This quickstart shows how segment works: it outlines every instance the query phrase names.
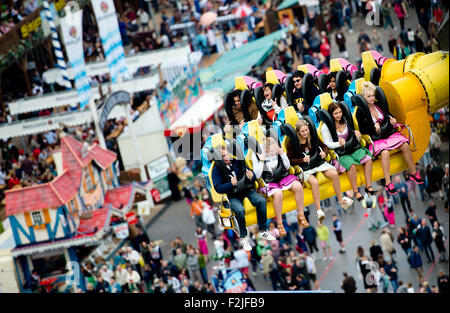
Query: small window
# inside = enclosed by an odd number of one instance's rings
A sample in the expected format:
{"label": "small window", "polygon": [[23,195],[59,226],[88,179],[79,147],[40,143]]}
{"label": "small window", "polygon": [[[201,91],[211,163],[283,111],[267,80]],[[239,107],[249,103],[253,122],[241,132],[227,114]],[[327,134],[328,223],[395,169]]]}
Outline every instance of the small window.
{"label": "small window", "polygon": [[31,214],[33,225],[38,226],[38,225],[42,225],[44,222],[42,215],[40,211],[35,211],[31,213]]}

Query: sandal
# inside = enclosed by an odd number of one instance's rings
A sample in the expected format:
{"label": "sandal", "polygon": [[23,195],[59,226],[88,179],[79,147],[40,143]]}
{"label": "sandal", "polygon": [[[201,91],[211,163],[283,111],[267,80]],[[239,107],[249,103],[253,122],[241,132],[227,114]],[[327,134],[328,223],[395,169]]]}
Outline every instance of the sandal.
{"label": "sandal", "polygon": [[[355,197],[360,203],[364,198],[360,192],[358,190],[355,194]],[[359,198],[358,196],[359,194]]]}
{"label": "sandal", "polygon": [[287,235],[286,231],[283,225],[284,224],[277,224],[277,228],[280,235],[281,236],[283,237]]}
{"label": "sandal", "polygon": [[370,195],[376,195],[377,193],[377,191],[372,188],[374,187],[370,186],[367,188],[365,188],[365,192]]}
{"label": "sandal", "polygon": [[307,221],[305,216],[303,215],[297,217],[298,221],[298,223],[302,228],[306,228],[310,227],[309,223]]}

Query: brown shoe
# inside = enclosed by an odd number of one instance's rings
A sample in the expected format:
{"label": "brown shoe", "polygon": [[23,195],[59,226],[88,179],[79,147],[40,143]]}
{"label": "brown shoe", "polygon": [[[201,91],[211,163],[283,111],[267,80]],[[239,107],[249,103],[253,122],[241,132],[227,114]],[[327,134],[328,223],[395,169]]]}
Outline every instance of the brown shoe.
{"label": "brown shoe", "polygon": [[310,226],[306,219],[307,218],[303,215],[299,215],[297,218],[298,220],[298,224],[303,228],[308,228]]}
{"label": "brown shoe", "polygon": [[281,236],[283,237],[287,235],[286,231],[283,225],[284,224],[277,224],[277,228],[280,235]]}

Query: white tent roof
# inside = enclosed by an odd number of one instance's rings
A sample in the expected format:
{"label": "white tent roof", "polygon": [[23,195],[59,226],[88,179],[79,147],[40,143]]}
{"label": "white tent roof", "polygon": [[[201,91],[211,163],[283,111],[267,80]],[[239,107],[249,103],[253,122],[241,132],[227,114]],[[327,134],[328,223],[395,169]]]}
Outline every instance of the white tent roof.
{"label": "white tent roof", "polygon": [[[65,91],[25,98],[12,102],[8,103],[9,108],[12,115],[42,110],[50,108],[60,107],[69,105],[73,106],[79,102],[76,90],[72,90],[68,91]],[[152,75],[141,76],[131,80],[113,84],[106,83],[101,85],[104,94],[108,94],[108,87],[111,86],[111,92],[122,90],[125,90],[131,93],[147,90],[154,89],[159,81],[159,77],[157,73]],[[91,90],[93,100],[101,98],[98,87],[92,87]]]}
{"label": "white tent roof", "polygon": [[76,111],[65,113],[55,114],[47,116],[34,118],[13,122],[9,124],[2,124],[0,127],[0,139],[4,139],[28,135],[32,134],[41,133],[60,128],[60,123],[68,126],[69,127],[73,127],[89,123],[92,121],[92,116],[90,110],[88,109],[82,111]]}

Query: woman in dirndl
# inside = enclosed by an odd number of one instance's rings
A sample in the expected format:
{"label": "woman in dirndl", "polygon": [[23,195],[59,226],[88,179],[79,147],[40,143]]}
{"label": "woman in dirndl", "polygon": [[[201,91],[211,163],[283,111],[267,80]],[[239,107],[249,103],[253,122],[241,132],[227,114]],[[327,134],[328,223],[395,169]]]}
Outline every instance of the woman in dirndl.
{"label": "woman in dirndl", "polygon": [[262,178],[265,182],[265,186],[259,188],[258,192],[269,196],[273,196],[274,201],[273,203],[277,222],[277,226],[280,236],[286,236],[286,231],[283,225],[282,219],[283,195],[283,190],[291,190],[294,194],[297,207],[299,222],[303,228],[310,227],[304,215],[304,202],[303,187],[296,176],[288,173],[290,166],[289,160],[284,150],[279,146],[277,141],[272,137],[269,136],[264,138],[263,153],[259,154],[253,153],[252,158],[253,170],[257,179]]}
{"label": "woman in dirndl", "polygon": [[[409,145],[409,140],[399,132],[394,130],[397,125],[397,121],[388,110],[388,114],[383,114],[383,110],[379,106],[375,104],[375,94],[376,88],[374,84],[370,82],[364,82],[361,87],[363,96],[368,106],[370,113],[370,117],[368,117],[360,110],[357,111],[356,116],[360,130],[362,134],[368,134],[373,139],[373,153],[374,157],[381,156],[381,160],[385,181],[385,189],[391,196],[398,192],[391,181],[390,174],[390,151],[397,149],[401,151],[408,166],[411,174],[410,178],[417,184],[423,184],[424,182],[419,172],[416,168]],[[384,134],[382,131],[382,125],[387,123],[386,119],[389,119],[390,127],[389,131]]]}
{"label": "woman in dirndl", "polygon": [[[311,134],[309,130],[308,122],[300,118],[296,123],[295,128],[300,144],[300,153],[305,157],[301,158],[295,158],[294,149],[293,145],[289,140],[287,147],[288,155],[292,165],[297,165],[302,168],[304,181],[308,182],[311,186],[313,198],[317,211],[318,220],[321,222],[325,219],[325,215],[321,208],[320,201],[319,183],[315,175],[321,171],[326,177],[330,178],[338,200],[339,205],[346,210],[348,208],[352,205],[353,200],[345,196],[342,196],[339,177],[336,168],[332,165],[324,160],[329,151],[326,145],[319,141],[316,143],[312,143]],[[316,151],[320,151],[321,151],[317,155]]]}
{"label": "woman in dirndl", "polygon": [[203,254],[204,255],[206,260],[207,260],[209,252],[207,242],[207,233],[206,229],[202,229],[202,228],[198,226],[196,229],[195,235],[197,239],[198,247],[202,255]]}

